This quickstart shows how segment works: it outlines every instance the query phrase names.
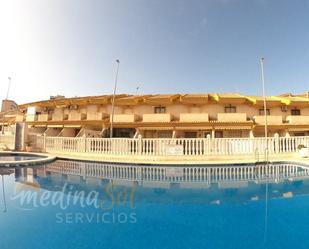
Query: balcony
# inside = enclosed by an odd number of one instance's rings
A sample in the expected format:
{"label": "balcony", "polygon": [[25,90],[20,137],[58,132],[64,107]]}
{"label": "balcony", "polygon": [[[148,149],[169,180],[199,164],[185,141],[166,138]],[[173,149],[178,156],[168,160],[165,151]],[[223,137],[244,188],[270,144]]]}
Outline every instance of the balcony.
{"label": "balcony", "polygon": [[63,121],[64,119],[64,114],[62,109],[55,109],[53,113],[52,114],[52,121]]}
{"label": "balcony", "polygon": [[171,114],[161,113],[158,113],[154,114],[143,114],[143,122],[149,122],[160,123],[171,122],[172,118],[172,116]]}
{"label": "balcony", "polygon": [[[138,115],[132,114],[115,114],[113,118],[113,122],[118,123],[132,123],[138,121]],[[111,117],[110,118],[111,120]]]}
{"label": "balcony", "polygon": [[26,118],[26,122],[38,121],[37,120],[37,115],[33,114],[27,114]]}
{"label": "balcony", "polygon": [[101,120],[105,117],[107,116],[107,115],[100,112],[88,112],[87,115],[87,120]]}
{"label": "balcony", "polygon": [[52,115],[50,114],[39,114],[38,117],[37,121],[48,121],[52,119]]}
{"label": "balcony", "polygon": [[287,116],[286,119],[287,122],[288,120],[288,123],[296,125],[308,125],[309,123],[309,116]]}
{"label": "balcony", "polygon": [[68,120],[73,121],[78,121],[87,119],[87,114],[78,112],[76,111],[73,111],[69,112],[68,116]]}
{"label": "balcony", "polygon": [[217,120],[220,122],[246,122],[247,120],[247,114],[245,113],[218,113],[217,116]]}
{"label": "balcony", "polygon": [[22,114],[17,114],[15,118],[15,121],[18,122],[23,122],[24,120],[24,115]]}
{"label": "balcony", "polygon": [[180,116],[180,122],[209,122],[209,115],[206,113],[181,113]]}
{"label": "balcony", "polygon": [[[280,116],[268,115],[267,118],[267,124],[270,125],[281,125],[283,123],[282,118],[282,116]],[[259,116],[254,116],[253,118],[256,124],[261,125],[265,125],[265,116],[263,115],[257,115]]]}

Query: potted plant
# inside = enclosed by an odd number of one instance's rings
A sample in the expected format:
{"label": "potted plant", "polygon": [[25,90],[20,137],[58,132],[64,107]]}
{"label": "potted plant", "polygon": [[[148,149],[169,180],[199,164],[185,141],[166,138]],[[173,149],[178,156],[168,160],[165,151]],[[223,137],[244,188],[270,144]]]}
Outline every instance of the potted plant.
{"label": "potted plant", "polygon": [[304,158],[308,157],[309,153],[309,150],[308,149],[305,145],[301,144],[297,146],[298,152],[299,150],[299,155]]}

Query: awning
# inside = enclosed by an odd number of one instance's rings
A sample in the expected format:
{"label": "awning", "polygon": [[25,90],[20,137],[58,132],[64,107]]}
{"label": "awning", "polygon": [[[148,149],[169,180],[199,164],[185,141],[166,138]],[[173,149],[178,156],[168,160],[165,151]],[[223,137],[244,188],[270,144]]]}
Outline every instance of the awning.
{"label": "awning", "polygon": [[298,127],[294,128],[288,128],[288,131],[309,131],[309,127],[297,128]]}
{"label": "awning", "polygon": [[197,126],[193,126],[191,127],[176,127],[177,132],[178,131],[185,130],[212,130],[212,127],[210,126],[199,126],[201,127]]}
{"label": "awning", "polygon": [[138,127],[139,130],[172,130],[175,128],[171,127]]}
{"label": "awning", "polygon": [[215,126],[214,129],[217,130],[250,130],[253,128],[250,126]]}
{"label": "awning", "polygon": [[65,125],[62,127],[67,128],[81,128],[81,125]]}

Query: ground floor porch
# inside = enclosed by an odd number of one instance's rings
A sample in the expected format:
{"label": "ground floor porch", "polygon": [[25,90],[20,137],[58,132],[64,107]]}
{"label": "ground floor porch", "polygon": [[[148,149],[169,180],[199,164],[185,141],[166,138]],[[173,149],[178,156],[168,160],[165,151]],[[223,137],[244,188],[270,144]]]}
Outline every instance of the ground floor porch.
{"label": "ground floor porch", "polygon": [[[265,128],[262,126],[226,126],[228,125],[209,127],[184,127],[162,126],[146,126],[142,127],[122,126],[120,127],[116,125],[113,129],[113,133],[112,137],[119,138],[136,138],[140,136],[143,138],[219,138],[244,138],[265,137]],[[110,137],[110,127],[106,126],[78,126],[49,125],[45,126],[28,126],[28,134],[43,135],[58,137],[80,137],[84,136],[89,137],[98,137],[106,138]],[[271,126],[267,128],[268,137],[273,137],[277,135],[280,137],[303,136],[309,136],[309,127],[273,127]]]}

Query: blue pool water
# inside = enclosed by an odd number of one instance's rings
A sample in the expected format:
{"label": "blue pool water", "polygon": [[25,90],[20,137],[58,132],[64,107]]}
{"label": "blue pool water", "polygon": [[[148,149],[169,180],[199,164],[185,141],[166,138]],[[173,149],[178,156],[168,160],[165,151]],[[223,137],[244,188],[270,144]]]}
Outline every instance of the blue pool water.
{"label": "blue pool water", "polygon": [[105,164],[67,161],[58,160],[52,163],[32,168],[15,168],[11,170],[0,170],[1,177],[0,212],[0,249],[32,248],[36,249],[105,248],[195,248],[237,249],[248,248],[299,248],[309,249],[309,214],[309,172],[307,168],[290,165],[274,165],[266,171],[266,166],[239,166],[231,171],[226,167],[216,167],[210,168],[196,167],[191,170],[187,168],[169,168],[159,167]]}

